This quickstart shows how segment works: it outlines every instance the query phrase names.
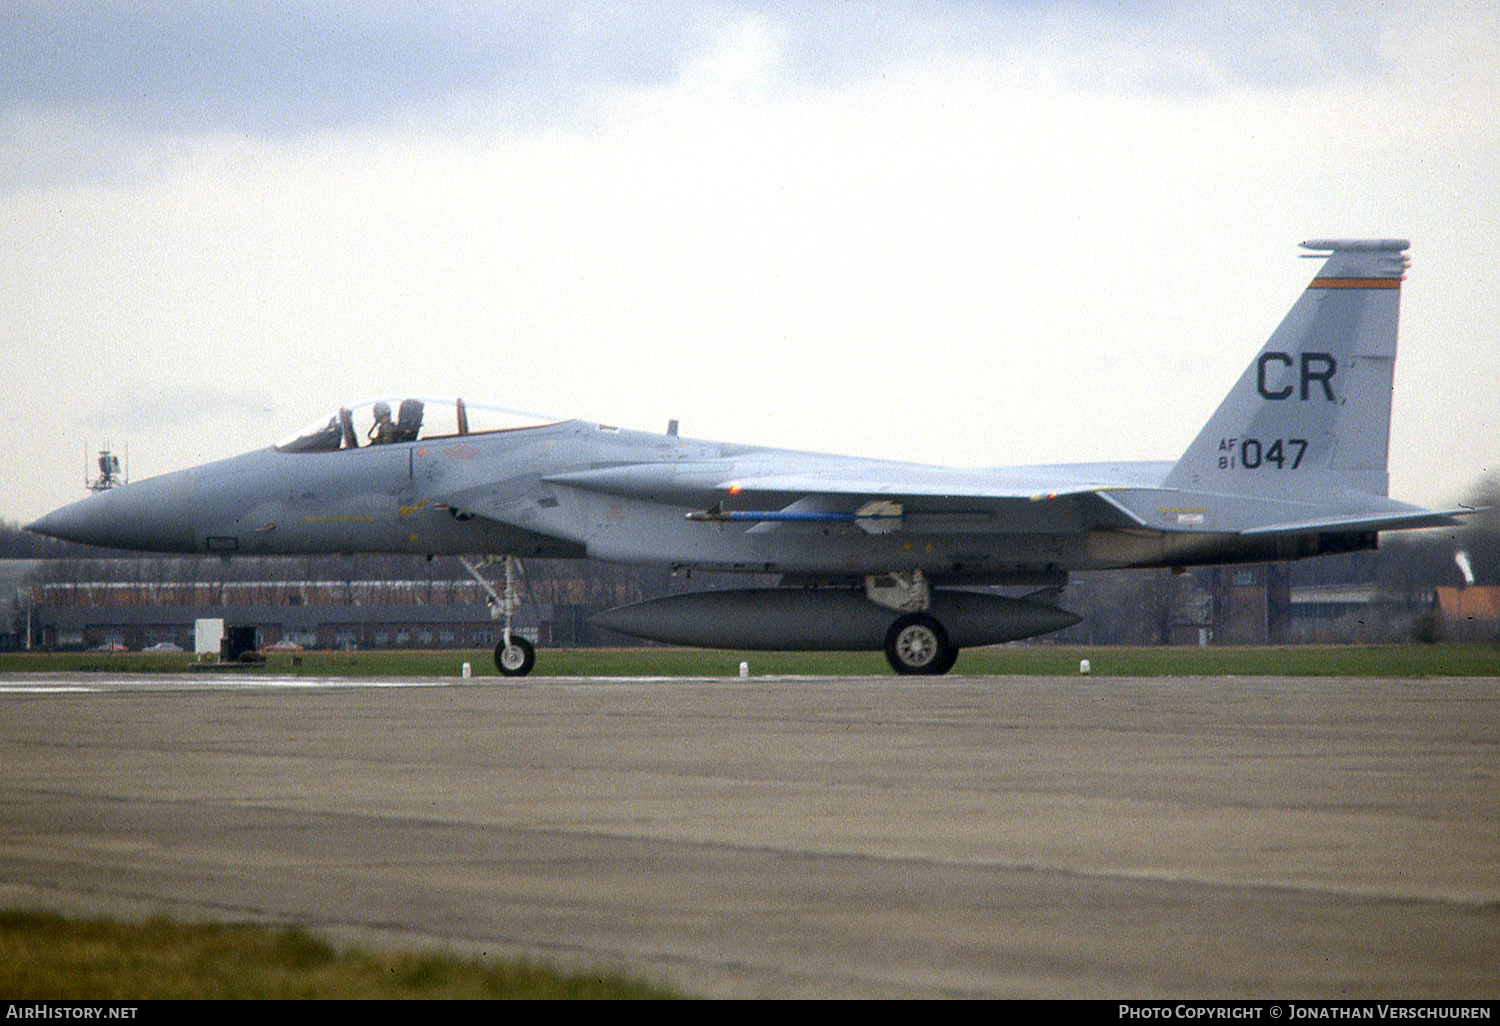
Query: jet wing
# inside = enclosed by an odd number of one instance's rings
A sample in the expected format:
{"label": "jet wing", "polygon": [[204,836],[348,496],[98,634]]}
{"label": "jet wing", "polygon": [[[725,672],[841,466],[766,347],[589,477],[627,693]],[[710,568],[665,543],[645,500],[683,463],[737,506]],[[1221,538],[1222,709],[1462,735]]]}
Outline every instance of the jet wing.
{"label": "jet wing", "polygon": [[730,495],[794,496],[831,495],[867,498],[993,499],[1037,501],[1069,494],[1086,494],[1108,489],[1148,487],[1156,482],[1142,481],[1115,467],[1089,465],[1070,475],[1052,467],[1008,468],[1004,471],[841,459],[833,459],[786,473],[768,465],[776,461],[758,459],[751,461],[690,461],[632,464],[549,475],[543,481],[634,498],[693,504]]}
{"label": "jet wing", "polygon": [[711,508],[692,515],[692,519],[756,521],[755,531],[788,530],[841,517],[866,525],[891,513],[871,512],[873,502],[892,503],[909,527],[955,530],[1064,531],[1101,527],[1140,527],[1144,522],[1122,506],[1100,499],[1104,491],[1131,486],[1113,482],[1060,484],[1048,476],[892,463],[837,464],[822,470],[780,473],[728,461],[719,462],[638,464],[556,474],[544,479],[549,483],[662,503]]}

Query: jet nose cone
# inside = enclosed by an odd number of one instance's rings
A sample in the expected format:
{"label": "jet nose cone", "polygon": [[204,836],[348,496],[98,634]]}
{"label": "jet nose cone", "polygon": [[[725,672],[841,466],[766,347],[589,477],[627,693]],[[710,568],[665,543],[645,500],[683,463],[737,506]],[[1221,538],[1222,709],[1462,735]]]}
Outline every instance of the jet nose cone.
{"label": "jet nose cone", "polygon": [[24,530],[61,540],[90,544],[98,544],[93,539],[100,532],[91,511],[80,508],[86,504],[86,500],[56,510],[26,525]]}
{"label": "jet nose cone", "polygon": [[196,548],[190,506],[182,488],[164,478],[161,484],[145,482],[101,492],[52,512],[27,525],[27,530],[57,539],[90,545],[164,552],[193,552]]}

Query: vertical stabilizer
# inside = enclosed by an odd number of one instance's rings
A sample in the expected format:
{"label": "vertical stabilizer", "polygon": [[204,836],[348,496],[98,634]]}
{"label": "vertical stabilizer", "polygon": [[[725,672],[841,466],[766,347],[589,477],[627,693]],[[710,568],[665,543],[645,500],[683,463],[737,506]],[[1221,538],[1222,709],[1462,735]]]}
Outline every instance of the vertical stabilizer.
{"label": "vertical stabilizer", "polygon": [[1166,486],[1199,491],[1272,497],[1351,490],[1384,497],[1388,492],[1387,459],[1400,289],[1406,267],[1407,240],[1325,240],[1302,242],[1303,248],[1327,254],[1321,269],[1169,474]]}

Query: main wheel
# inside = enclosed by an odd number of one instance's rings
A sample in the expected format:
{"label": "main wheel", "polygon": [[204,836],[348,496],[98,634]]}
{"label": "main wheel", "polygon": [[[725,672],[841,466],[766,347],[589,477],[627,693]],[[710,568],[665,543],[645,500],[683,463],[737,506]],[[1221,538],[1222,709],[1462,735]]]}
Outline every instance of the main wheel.
{"label": "main wheel", "polygon": [[502,641],[496,645],[494,657],[497,668],[503,676],[523,676],[529,673],[535,664],[535,649],[527,640],[516,635],[512,635],[509,645]]}
{"label": "main wheel", "polygon": [[941,675],[946,674],[951,671],[956,662],[960,650],[956,647],[950,644],[946,654],[931,672],[936,675]]}
{"label": "main wheel", "polygon": [[931,616],[921,613],[911,613],[898,618],[886,633],[885,648],[888,661],[896,673],[903,675],[937,675],[946,673],[954,665],[958,651],[951,643],[942,625]]}

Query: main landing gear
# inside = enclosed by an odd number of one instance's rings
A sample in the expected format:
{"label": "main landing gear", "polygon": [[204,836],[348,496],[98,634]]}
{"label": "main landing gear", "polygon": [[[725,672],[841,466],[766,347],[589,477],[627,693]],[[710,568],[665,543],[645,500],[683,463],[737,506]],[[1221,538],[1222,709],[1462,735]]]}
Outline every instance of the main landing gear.
{"label": "main landing gear", "polygon": [[959,650],[950,641],[941,623],[930,615],[919,612],[902,615],[889,628],[885,641],[885,652],[890,665],[898,675],[945,675],[955,664]]}
{"label": "main landing gear", "polygon": [[942,624],[928,612],[931,605],[931,590],[921,570],[865,578],[866,597],[876,604],[901,613],[887,631],[884,647],[888,662],[898,675],[939,675],[947,673],[955,664],[959,650],[951,642]]}
{"label": "main landing gear", "polygon": [[502,639],[495,647],[494,658],[497,669],[504,676],[525,676],[534,668],[536,657],[534,645],[513,631],[513,615],[520,602],[515,580],[516,573],[520,568],[519,560],[509,555],[502,557],[505,573],[504,595],[500,595],[479,571],[479,567],[495,562],[495,556],[485,557],[477,566],[465,557],[458,557],[468,572],[490,595],[489,607],[492,619],[504,619]]}

